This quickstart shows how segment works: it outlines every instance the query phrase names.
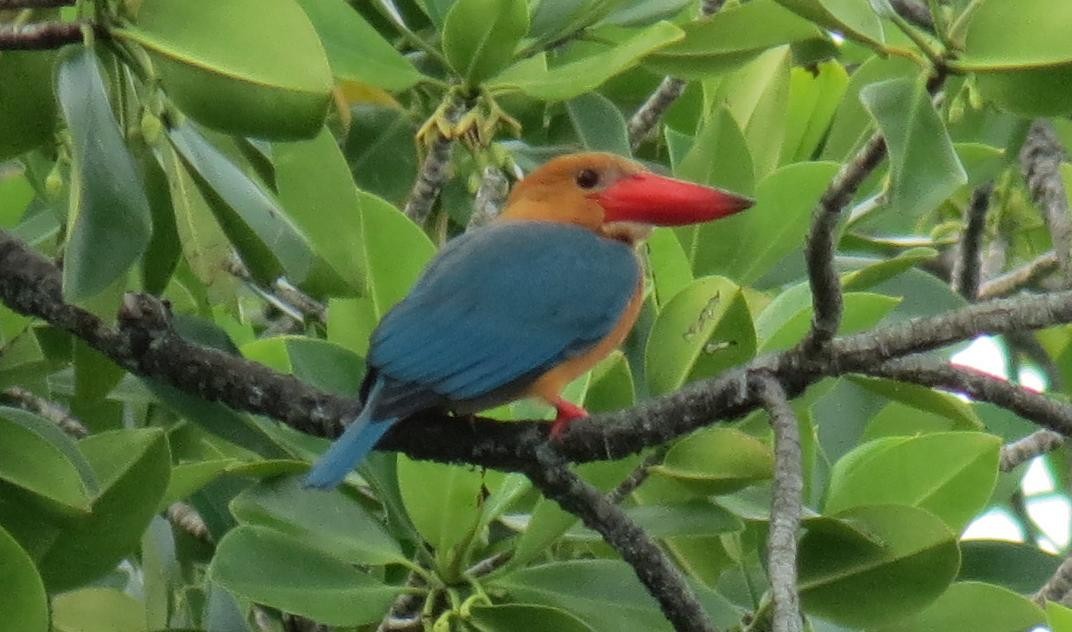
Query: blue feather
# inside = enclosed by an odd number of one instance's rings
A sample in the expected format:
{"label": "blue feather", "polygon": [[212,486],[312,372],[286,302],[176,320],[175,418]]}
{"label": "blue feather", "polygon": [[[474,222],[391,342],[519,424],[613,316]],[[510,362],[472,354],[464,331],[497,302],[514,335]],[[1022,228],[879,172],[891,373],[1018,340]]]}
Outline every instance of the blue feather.
{"label": "blue feather", "polygon": [[372,412],[383,386],[383,381],[377,380],[376,384],[370,392],[364,408],[357,418],[347,427],[345,431],[316,462],[304,481],[306,487],[321,489],[331,489],[339,485],[348,473],[362,461],[391,426],[396,422],[398,418],[378,419],[371,419]]}

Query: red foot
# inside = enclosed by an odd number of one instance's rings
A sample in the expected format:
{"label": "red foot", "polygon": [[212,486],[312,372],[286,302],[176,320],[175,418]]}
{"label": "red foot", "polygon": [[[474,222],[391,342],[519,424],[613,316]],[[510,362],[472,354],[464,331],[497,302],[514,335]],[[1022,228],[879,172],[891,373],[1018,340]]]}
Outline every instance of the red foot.
{"label": "red foot", "polygon": [[589,413],[582,407],[576,405],[560,397],[550,403],[555,407],[557,414],[550,431],[550,436],[552,440],[559,440],[569,425],[575,420],[588,417]]}

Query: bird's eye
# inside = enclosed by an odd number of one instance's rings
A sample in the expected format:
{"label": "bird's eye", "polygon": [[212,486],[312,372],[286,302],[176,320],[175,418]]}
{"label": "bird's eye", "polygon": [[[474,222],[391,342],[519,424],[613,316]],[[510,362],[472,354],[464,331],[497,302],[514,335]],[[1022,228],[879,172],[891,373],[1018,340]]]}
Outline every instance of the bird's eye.
{"label": "bird's eye", "polygon": [[589,169],[583,169],[576,175],[576,184],[583,189],[589,189],[593,188],[599,184],[600,178],[599,174],[595,170]]}

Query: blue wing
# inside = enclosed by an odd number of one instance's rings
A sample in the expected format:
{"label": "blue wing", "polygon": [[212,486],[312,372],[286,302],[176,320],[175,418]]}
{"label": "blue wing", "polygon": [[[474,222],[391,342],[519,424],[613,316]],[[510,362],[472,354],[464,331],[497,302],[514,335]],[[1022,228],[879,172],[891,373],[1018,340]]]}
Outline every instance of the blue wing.
{"label": "blue wing", "polygon": [[437,404],[480,401],[492,406],[495,392],[535,378],[565,360],[584,351],[607,336],[617,324],[641,280],[641,269],[630,247],[576,226],[546,222],[518,221],[495,224],[452,240],[429,266],[410,294],[385,316],[371,339],[368,363],[385,387],[377,400],[374,418],[400,417]]}

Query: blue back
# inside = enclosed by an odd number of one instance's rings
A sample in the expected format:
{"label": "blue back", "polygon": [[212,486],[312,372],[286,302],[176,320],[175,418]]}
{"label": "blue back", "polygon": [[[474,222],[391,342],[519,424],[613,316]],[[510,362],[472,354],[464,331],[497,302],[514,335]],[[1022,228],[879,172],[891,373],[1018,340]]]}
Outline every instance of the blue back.
{"label": "blue back", "polygon": [[371,338],[368,362],[386,388],[373,404],[372,418],[401,417],[431,405],[485,400],[498,390],[539,375],[572,356],[583,352],[607,336],[618,322],[641,279],[641,269],[629,245],[607,239],[580,227],[550,222],[516,221],[493,224],[452,240],[431,263],[409,295],[385,316]]}

